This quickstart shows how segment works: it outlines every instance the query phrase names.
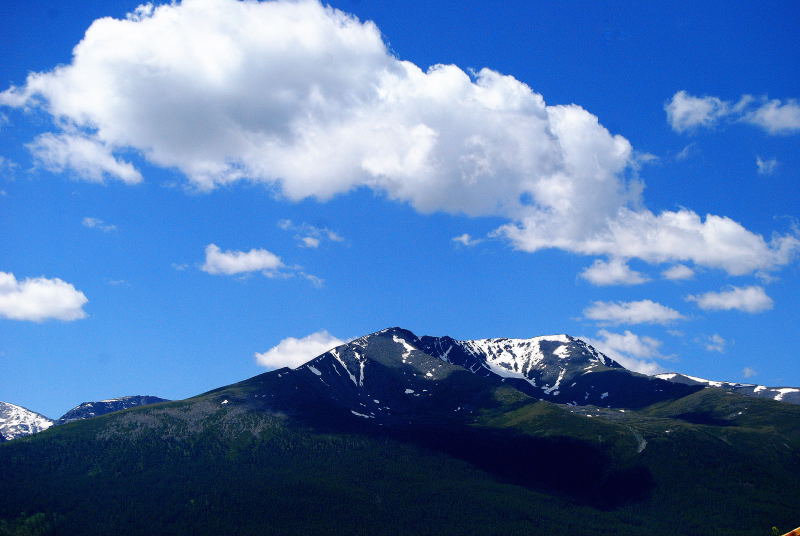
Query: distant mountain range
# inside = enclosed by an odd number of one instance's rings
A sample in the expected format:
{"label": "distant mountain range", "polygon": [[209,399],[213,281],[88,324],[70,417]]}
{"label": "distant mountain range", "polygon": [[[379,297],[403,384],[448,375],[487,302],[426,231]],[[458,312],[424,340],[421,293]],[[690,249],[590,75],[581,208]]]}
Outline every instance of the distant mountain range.
{"label": "distant mountain range", "polygon": [[0,402],[0,435],[5,441],[40,432],[54,425],[59,425],[77,420],[86,419],[129,408],[144,405],[169,401],[160,397],[135,395],[93,402],[84,402],[73,408],[56,420],[50,419],[26,408],[5,402]]}
{"label": "distant mountain range", "polygon": [[142,405],[117,412],[119,400],[82,404],[61,418],[71,422],[1,444],[0,526],[22,529],[35,521],[44,534],[347,535],[435,534],[440,535],[506,534],[564,536],[573,534],[754,536],[769,533],[771,526],[793,528],[800,506],[800,406],[792,404],[797,388],[769,388],[703,380],[677,374],[646,376],[632,372],[580,340],[566,335],[518,339],[457,340],[447,337],[421,337],[401,328],[388,328],[341,345],[294,369],[282,368],[181,401]]}

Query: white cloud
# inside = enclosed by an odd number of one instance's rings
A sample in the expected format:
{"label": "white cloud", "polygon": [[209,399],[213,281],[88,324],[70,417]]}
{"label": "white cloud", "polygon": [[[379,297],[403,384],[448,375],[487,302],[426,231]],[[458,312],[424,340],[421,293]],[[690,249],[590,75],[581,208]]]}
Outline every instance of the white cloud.
{"label": "white cloud", "polygon": [[778,165],[778,161],[774,158],[765,160],[758,156],[756,157],[756,163],[758,174],[763,175],[769,175],[774,172]]}
{"label": "white cloud", "polygon": [[84,227],[92,228],[97,229],[104,232],[109,232],[117,230],[117,225],[110,224],[99,218],[89,217],[84,217],[81,222]]}
{"label": "white cloud", "polygon": [[16,170],[19,166],[16,162],[4,156],[0,156],[0,178],[13,177]]}
{"label": "white cloud", "polygon": [[753,286],[743,287],[731,286],[727,289],[719,292],[709,292],[698,295],[690,295],[686,297],[687,301],[696,302],[699,307],[705,310],[737,310],[750,313],[757,313],[772,309],[773,305],[773,301],[760,286]]}
{"label": "white cloud", "polygon": [[142,176],[131,164],[114,157],[110,148],[101,141],[84,135],[47,133],[39,136],[28,146],[37,161],[47,169],[56,173],[71,171],[76,174],[79,178],[93,182],[102,183],[108,177],[114,178],[129,184],[134,184],[142,181]]}
{"label": "white cloud", "polygon": [[545,214],[534,214],[524,217],[520,224],[507,224],[499,231],[510,239],[519,250],[532,252],[545,248],[557,248],[588,255],[606,255],[640,259],[650,263],[657,263],[681,261],[724,270],[732,275],[742,275],[758,270],[773,270],[792,261],[800,249],[800,239],[795,232],[785,235],[775,235],[768,243],[762,236],[752,233],[730,218],[708,214],[704,219],[695,213],[686,209],[675,211],[665,211],[657,215],[647,210],[635,210],[619,208],[605,218],[590,222],[591,208],[572,219],[566,214],[549,217]]}
{"label": "white cloud", "polygon": [[[227,250],[223,251],[214,243],[207,245],[205,249],[205,262],[200,268],[204,272],[214,275],[228,275],[249,274],[255,272],[259,272],[263,275],[270,278],[289,278],[298,277],[308,280],[314,287],[321,288],[324,284],[324,280],[318,276],[305,272],[301,266],[295,265],[290,266],[285,264],[279,256],[265,249],[254,248],[248,251]],[[179,271],[186,270],[187,264],[172,264],[173,268]]]}
{"label": "white cloud", "polygon": [[690,268],[684,265],[680,264],[676,264],[662,272],[662,276],[666,279],[673,280],[682,280],[691,279],[694,275],[694,271]]}
{"label": "white cloud", "polygon": [[750,95],[744,95],[735,103],[712,96],[695,97],[682,90],[677,92],[665,106],[668,121],[675,132],[689,131],[702,127],[708,128],[719,122],[722,118],[727,117],[732,121],[746,122],[759,127],[772,135],[789,134],[800,131],[800,104],[794,98],[783,101],[778,99],[756,98]]}
{"label": "white cloud", "polygon": [[298,246],[306,248],[317,249],[324,241],[339,242],[343,242],[344,238],[334,231],[326,227],[312,225],[307,223],[296,224],[291,219],[283,219],[278,221],[278,227],[287,231],[291,231],[295,233],[295,239],[298,240]]}
{"label": "white cloud", "polygon": [[[241,179],[264,184],[290,201],[312,197],[321,200],[365,186],[426,213],[435,211],[506,217],[510,223],[494,231],[525,252],[554,247],[581,254],[640,259],[648,263],[685,262],[722,269],[734,274],[774,269],[789,262],[800,243],[794,233],[767,241],[728,218],[685,210],[655,214],[645,209],[637,170],[643,160],[624,137],[611,134],[592,114],[577,105],[546,105],[544,97],[519,80],[486,68],[471,74],[453,65],[435,65],[426,70],[390,54],[377,27],[313,0],[254,2],[227,0],[189,0],[136,11],[125,20],[97,19],[74,50],[72,62],[48,72],[30,73],[24,85],[0,92],[0,105],[44,108],[65,132],[40,136],[31,147],[46,165],[72,170],[93,181],[110,175],[132,182],[142,179],[133,167],[113,155],[132,150],[154,165],[180,170],[195,187],[206,190]],[[684,92],[672,112],[680,128],[712,122],[723,106],[715,102],[704,108]],[[306,233],[297,239],[309,247],[320,237]]]}
{"label": "white cloud", "polygon": [[18,281],[12,273],[0,272],[0,316],[10,319],[39,322],[50,319],[69,321],[85,318],[86,314],[82,308],[88,301],[85,295],[72,285],[58,278],[47,278],[43,277],[29,278]]}
{"label": "white cloud", "polygon": [[482,242],[484,240],[473,238],[469,233],[464,233],[460,235],[452,238],[452,241],[460,244],[465,247],[472,247]]}
{"label": "white cloud", "polygon": [[695,145],[694,143],[690,143],[681,149],[675,156],[675,160],[680,161],[686,160],[688,158],[694,153],[694,149]]}
{"label": "white cloud", "polygon": [[345,344],[344,341],[332,335],[325,330],[322,330],[301,338],[288,337],[282,340],[275,346],[263,353],[255,353],[255,357],[258,364],[269,368],[277,368],[286,367],[295,368],[337,346]]}
{"label": "white cloud", "polygon": [[716,97],[706,96],[697,98],[682,90],[677,92],[665,106],[668,121],[675,132],[684,132],[701,126],[706,127],[712,126],[722,117],[730,113],[729,104]]}
{"label": "white cloud", "polygon": [[650,337],[637,335],[627,330],[622,333],[615,333],[604,330],[600,330],[597,334],[597,338],[589,338],[583,337],[584,340],[628,369],[645,374],[652,375],[665,371],[657,362],[647,360],[665,357],[660,354],[659,349],[662,343],[658,340]]}
{"label": "white cloud", "polygon": [[742,371],[742,376],[747,379],[755,376],[759,373],[756,370],[750,367],[745,367]]}
{"label": "white cloud", "polygon": [[707,337],[704,343],[706,350],[715,352],[724,353],[727,345],[728,341],[719,335],[715,333]]}
{"label": "white cloud", "polygon": [[317,238],[309,236],[305,237],[301,237],[301,241],[304,247],[311,248],[318,248],[321,241]]}
{"label": "white cloud", "polygon": [[779,99],[774,99],[766,102],[756,109],[744,116],[744,120],[755,125],[759,126],[771,134],[789,134],[800,130],[800,105],[794,98],[782,103]]}
{"label": "white cloud", "polygon": [[631,269],[623,259],[614,258],[608,261],[598,259],[592,265],[581,272],[580,276],[595,285],[601,286],[616,285],[634,285],[643,283],[650,280],[641,273]]}
{"label": "white cloud", "polygon": [[263,272],[267,274],[276,272],[285,266],[278,256],[264,249],[252,249],[246,252],[242,251],[222,251],[216,244],[208,244],[205,249],[205,262],[201,268],[205,272],[216,275],[231,275],[252,272]]}
{"label": "white cloud", "polygon": [[666,306],[650,300],[627,302],[612,302],[596,301],[584,310],[584,317],[604,325],[631,324],[667,324],[684,318],[679,312]]}

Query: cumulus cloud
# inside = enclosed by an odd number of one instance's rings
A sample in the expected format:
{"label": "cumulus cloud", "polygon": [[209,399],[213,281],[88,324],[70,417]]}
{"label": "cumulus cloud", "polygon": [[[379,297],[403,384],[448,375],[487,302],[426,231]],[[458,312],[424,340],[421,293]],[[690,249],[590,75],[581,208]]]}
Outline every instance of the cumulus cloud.
{"label": "cumulus cloud", "polygon": [[84,217],[81,222],[84,227],[92,228],[97,229],[104,232],[111,232],[117,230],[117,226],[113,224],[108,223],[103,220],[99,218],[89,217]]}
{"label": "cumulus cloud", "polygon": [[277,345],[262,353],[255,353],[256,360],[259,365],[270,368],[277,368],[286,367],[295,368],[337,346],[342,345],[346,342],[332,335],[326,330],[321,330],[301,338],[288,337],[280,341]]}
{"label": "cumulus cloud", "polygon": [[682,280],[691,279],[694,275],[694,271],[686,265],[677,264],[661,272],[662,276],[666,279],[671,280]]}
{"label": "cumulus cloud", "polygon": [[783,101],[778,99],[756,98],[750,95],[743,95],[736,103],[713,96],[695,97],[682,90],[675,93],[672,98],[665,106],[668,121],[675,132],[686,132],[702,127],[712,127],[725,117],[732,121],[746,122],[761,128],[770,134],[789,134],[800,131],[800,104],[794,98]]}
{"label": "cumulus cloud", "polygon": [[675,132],[682,132],[702,126],[709,127],[713,125],[722,117],[731,112],[729,104],[716,97],[709,96],[697,97],[689,95],[686,91],[682,90],[677,92],[665,106],[668,121]]}
{"label": "cumulus cloud", "polygon": [[584,340],[628,369],[637,372],[650,375],[657,374],[665,370],[652,359],[657,358],[664,358],[658,350],[662,343],[658,340],[650,337],[638,335],[626,330],[622,333],[615,333],[604,330],[600,330],[595,338],[589,338],[583,337]]}
{"label": "cumulus cloud", "polygon": [[294,236],[300,247],[315,249],[319,247],[324,241],[339,242],[343,242],[344,238],[334,231],[326,227],[312,225],[307,223],[296,224],[291,219],[283,219],[278,221],[278,227],[284,230],[295,232]]}
{"label": "cumulus cloud", "polygon": [[85,295],[79,291],[71,284],[57,278],[50,278],[40,277],[17,280],[14,274],[0,271],[0,316],[10,319],[38,322],[50,319],[69,321],[85,318],[86,314],[82,308],[88,301]]}
{"label": "cumulus cloud", "polygon": [[596,286],[620,285],[637,285],[650,280],[641,273],[631,269],[624,260],[615,258],[608,261],[596,260],[592,265],[581,272],[580,276]]}
{"label": "cumulus cloud", "polygon": [[744,120],[762,128],[771,134],[788,134],[800,131],[800,103],[793,99],[783,102],[777,99],[773,99],[764,103],[756,109],[746,114]]}
{"label": "cumulus cloud", "polygon": [[[324,284],[324,279],[312,274],[305,272],[301,266],[293,265],[286,265],[279,256],[265,249],[255,248],[248,251],[222,250],[214,243],[207,245],[205,249],[205,262],[200,268],[204,272],[214,275],[233,275],[250,274],[254,272],[259,272],[263,275],[270,278],[287,278],[298,277],[308,280],[314,287],[321,288]],[[184,264],[172,264],[173,268],[182,272],[188,266]]]}
{"label": "cumulus cloud", "polygon": [[759,373],[756,370],[750,367],[745,367],[742,371],[742,376],[747,379],[755,376]]}
{"label": "cumulus cloud", "polygon": [[37,162],[52,172],[59,173],[67,171],[73,172],[77,177],[88,181],[100,183],[104,182],[106,178],[113,178],[129,184],[134,184],[142,181],[142,177],[139,171],[131,164],[113,156],[110,148],[102,142],[89,136],[62,133],[58,134],[47,133],[39,136],[28,146]]}
{"label": "cumulus cloud", "polygon": [[773,308],[773,300],[769,297],[761,286],[753,286],[743,287],[731,286],[719,292],[709,292],[697,295],[690,295],[686,297],[687,301],[695,302],[701,309],[708,310],[737,310],[750,313],[759,313]]}
{"label": "cumulus cloud", "polygon": [[[427,213],[435,211],[504,217],[510,222],[493,232],[524,252],[553,247],[588,255],[641,259],[649,263],[686,262],[723,269],[732,274],[774,269],[789,262],[800,243],[794,233],[767,240],[728,218],[685,210],[655,214],[645,209],[637,171],[642,161],[626,138],[610,133],[593,114],[577,105],[551,105],[522,81],[487,68],[468,73],[454,65],[435,65],[425,70],[390,54],[376,26],[312,0],[253,2],[229,0],[186,0],[182,2],[140,8],[125,20],[97,19],[74,50],[72,61],[49,72],[31,73],[23,85],[0,92],[0,105],[42,108],[51,114],[63,132],[42,134],[30,147],[45,165],[73,171],[91,181],[111,177],[135,183],[141,174],[118,156],[123,150],[136,153],[153,165],[180,170],[196,188],[207,190],[242,179],[264,184],[286,199],[325,199],[363,186]],[[684,94],[673,112],[680,127],[711,122],[723,106],[714,102],[708,111]],[[300,239],[305,247],[315,247],[320,237],[306,234]]]}
{"label": "cumulus cloud", "polygon": [[565,222],[560,218],[549,219],[541,215],[525,216],[519,224],[509,224],[501,228],[501,232],[510,238],[519,249],[530,252],[554,247],[588,255],[607,255],[640,259],[650,263],[682,261],[724,270],[732,275],[743,275],[758,270],[772,270],[793,260],[800,249],[800,240],[796,233],[773,236],[769,242],[730,218],[708,214],[704,219],[690,210],[665,211],[657,215],[647,210],[633,210],[620,207],[614,216],[594,223],[591,230],[573,221]]}
{"label": "cumulus cloud", "polygon": [[651,300],[642,300],[629,302],[613,302],[595,301],[583,311],[584,317],[604,325],[631,324],[667,324],[684,318],[678,311]]}
{"label": "cumulus cloud", "polygon": [[757,156],[756,161],[757,170],[758,174],[763,175],[769,175],[773,173],[777,167],[778,163],[777,159],[763,159],[759,156]]}
{"label": "cumulus cloud", "polygon": [[212,243],[207,245],[205,249],[205,261],[201,268],[205,272],[215,275],[232,275],[253,272],[262,272],[266,274],[273,274],[285,266],[278,256],[264,249],[252,249],[248,251],[223,251],[216,245]]}

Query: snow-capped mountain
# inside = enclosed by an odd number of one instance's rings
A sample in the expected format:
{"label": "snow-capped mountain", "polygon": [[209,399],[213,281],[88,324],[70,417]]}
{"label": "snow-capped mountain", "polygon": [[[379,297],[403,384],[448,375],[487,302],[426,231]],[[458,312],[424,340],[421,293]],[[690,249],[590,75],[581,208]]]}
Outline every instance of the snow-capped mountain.
{"label": "snow-capped mountain", "polygon": [[59,418],[55,424],[65,424],[77,420],[86,419],[113,412],[133,407],[169,401],[167,399],[151,396],[134,395],[98,401],[84,402],[71,409]]}
{"label": "snow-capped mountain", "polygon": [[52,420],[40,414],[20,406],[5,402],[0,402],[0,435],[5,441],[40,432],[55,424]]}
{"label": "snow-capped mountain", "polygon": [[751,397],[768,399],[796,404],[800,404],[800,388],[788,387],[769,387],[763,385],[709,380],[705,379],[673,372],[655,375],[656,377],[673,382],[689,385],[701,385],[705,387],[714,387]]}
{"label": "snow-capped mountain", "polygon": [[[395,327],[372,333],[330,350],[295,369],[286,368],[264,374],[240,383],[264,409],[313,413],[319,417],[320,407],[333,414],[339,413],[381,424],[418,422],[422,415],[429,420],[457,418],[471,414],[474,408],[484,407],[501,386],[513,387],[517,395],[577,406],[589,405],[613,408],[642,408],[661,401],[675,400],[696,392],[715,382],[683,381],[672,375],[648,376],[630,371],[582,340],[566,335],[541,336],[528,339],[501,338],[470,340],[457,340],[450,337],[419,337],[407,330]],[[763,390],[738,388],[737,393],[758,395]],[[783,401],[789,401],[794,392],[783,390]],[[235,399],[220,399],[220,403],[230,404]]]}
{"label": "snow-capped mountain", "polygon": [[285,368],[263,374],[236,385],[240,389],[232,398],[220,397],[219,404],[242,402],[237,393],[247,393],[248,404],[255,404],[265,410],[312,414],[319,419],[321,411],[329,412],[331,418],[344,415],[380,424],[420,422],[424,418],[432,423],[460,419],[472,414],[474,409],[489,406],[503,387],[515,397],[539,399],[574,405],[592,404],[607,407],[639,408],[664,400],[676,399],[697,391],[703,387],[676,383],[631,372],[582,341],[566,335],[545,336],[528,339],[489,339],[460,341],[447,337],[418,337],[410,331],[399,328],[389,328],[354,340],[331,350],[294,369]]}

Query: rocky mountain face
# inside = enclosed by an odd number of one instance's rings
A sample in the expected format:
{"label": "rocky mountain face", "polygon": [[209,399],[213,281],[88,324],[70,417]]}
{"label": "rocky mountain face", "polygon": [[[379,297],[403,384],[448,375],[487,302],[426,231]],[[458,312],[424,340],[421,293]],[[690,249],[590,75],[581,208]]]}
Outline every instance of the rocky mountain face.
{"label": "rocky mountain face", "polygon": [[55,422],[40,414],[32,411],[20,406],[5,402],[0,402],[0,435],[5,440],[9,440],[28,435],[40,432],[52,426]]}
{"label": "rocky mountain face", "polygon": [[55,424],[65,424],[72,421],[90,418],[109,413],[138,406],[165,402],[169,400],[153,396],[134,395],[98,401],[88,402],[84,402],[71,409],[59,418]]}
{"label": "rocky mountain face", "polygon": [[490,339],[459,341],[448,337],[420,337],[402,328],[389,328],[354,340],[331,350],[294,369],[285,368],[263,374],[240,383],[220,404],[243,404],[262,410],[312,415],[317,419],[353,419],[383,425],[459,422],[471,418],[479,408],[491,406],[498,392],[507,392],[512,398],[539,399],[570,405],[592,405],[611,408],[642,408],[661,401],[677,399],[702,389],[702,385],[687,385],[631,372],[582,341],[566,335],[545,336],[528,339]]}

